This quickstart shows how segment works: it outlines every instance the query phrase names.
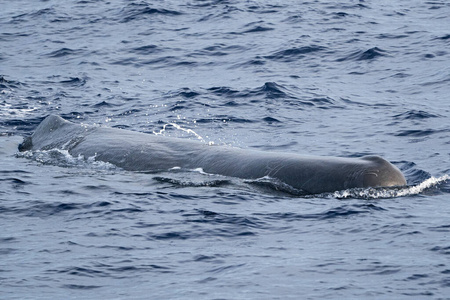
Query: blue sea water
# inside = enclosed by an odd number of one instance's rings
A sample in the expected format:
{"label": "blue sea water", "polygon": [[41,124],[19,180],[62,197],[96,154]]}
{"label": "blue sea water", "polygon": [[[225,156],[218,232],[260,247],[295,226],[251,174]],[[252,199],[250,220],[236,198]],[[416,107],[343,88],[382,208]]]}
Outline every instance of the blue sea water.
{"label": "blue sea water", "polygon": [[[450,51],[450,3],[446,1],[263,1],[203,0],[179,1],[0,0],[0,299],[450,299]],[[383,156],[404,171],[409,187],[395,190],[351,190],[299,198],[269,181],[253,182],[198,172],[165,172],[154,174],[128,172],[109,164],[71,156],[60,149],[18,153],[17,146],[49,114],[57,114],[74,122],[198,140],[199,142],[270,151],[351,157],[374,154]]]}

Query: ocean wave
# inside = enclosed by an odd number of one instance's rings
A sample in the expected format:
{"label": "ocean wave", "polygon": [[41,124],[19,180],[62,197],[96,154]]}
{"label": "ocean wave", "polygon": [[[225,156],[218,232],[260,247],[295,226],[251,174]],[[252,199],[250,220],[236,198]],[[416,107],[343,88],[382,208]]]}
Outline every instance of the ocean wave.
{"label": "ocean wave", "polygon": [[174,10],[163,8],[156,8],[145,2],[143,1],[138,3],[134,2],[129,4],[121,10],[120,14],[121,18],[121,22],[126,23],[133,21],[139,20],[151,16],[155,15],[170,16],[177,16],[182,15],[182,12]]}
{"label": "ocean wave", "polygon": [[337,62],[352,61],[366,61],[364,60],[370,61],[380,57],[386,56],[388,55],[387,51],[384,50],[377,47],[375,47],[364,51],[360,50],[352,53],[344,58],[340,58],[336,60]]}
{"label": "ocean wave", "polygon": [[273,29],[275,28],[258,25],[256,26],[252,27],[251,28],[244,31],[241,33],[258,33],[263,32],[275,30]]}
{"label": "ocean wave", "polygon": [[82,78],[78,77],[70,77],[69,79],[60,81],[61,84],[68,86],[73,86],[78,87],[83,86],[87,83],[85,82],[89,79],[86,77]]}
{"label": "ocean wave", "polygon": [[54,17],[56,14],[56,10],[53,8],[43,8],[45,9],[41,9],[34,11],[26,13],[22,13],[18,15],[14,16],[12,16],[11,23],[16,24],[21,23],[30,22],[30,20],[39,19],[45,19]]}
{"label": "ocean wave", "polygon": [[[283,101],[285,105],[298,109],[302,109],[310,107],[315,107],[323,109],[332,108],[343,108],[339,105],[336,105],[336,101],[329,96],[313,93],[299,89],[299,87],[283,85],[276,82],[265,82],[263,85],[255,88],[245,88],[240,90],[230,87],[223,86],[221,87],[214,87],[206,89],[207,93],[203,96],[214,95],[221,98],[219,99],[230,98],[233,100],[225,102],[224,106],[250,106],[263,101],[270,100]],[[251,98],[250,102],[246,100]]]}
{"label": "ocean wave", "polygon": [[147,45],[134,48],[128,50],[130,53],[134,53],[140,55],[148,55],[157,53],[162,51],[158,46],[151,44]]}
{"label": "ocean wave", "polygon": [[274,53],[264,57],[267,59],[272,60],[276,60],[286,62],[291,62],[300,59],[304,58],[309,54],[322,51],[326,49],[325,47],[312,45],[313,46],[306,46],[281,50]]}
{"label": "ocean wave", "polygon": [[[284,212],[282,213],[254,213],[253,215],[258,217],[270,224],[270,222],[276,221],[279,222],[280,220],[288,222],[293,222],[311,220],[324,220],[346,218],[357,215],[371,213],[375,211],[384,211],[385,209],[373,203],[358,203],[354,204],[344,204],[329,208],[319,212],[311,213]],[[259,223],[263,223],[260,220]]]}
{"label": "ocean wave", "polygon": [[51,58],[59,58],[69,56],[80,56],[85,53],[85,51],[80,49],[61,48],[60,49],[53,51],[47,54],[46,55]]}
{"label": "ocean wave", "polygon": [[431,129],[419,129],[415,130],[403,130],[396,133],[395,136],[404,137],[426,137],[434,134],[441,133],[445,133],[450,132],[450,130],[446,129],[441,130]]}
{"label": "ocean wave", "polygon": [[202,65],[200,62],[192,60],[186,60],[185,58],[186,56],[179,57],[172,55],[168,55],[166,56],[156,57],[152,59],[145,59],[133,56],[134,57],[130,57],[115,59],[110,62],[112,65],[131,66],[138,67],[151,66],[154,68],[177,67],[193,67],[197,66]]}
{"label": "ocean wave", "polygon": [[419,120],[431,118],[435,118],[440,117],[439,115],[430,113],[422,110],[409,110],[405,112],[400,114],[394,115],[393,117],[400,120]]}
{"label": "ocean wave", "polygon": [[[22,82],[14,80],[6,79],[4,75],[0,75],[0,89],[17,89],[27,85],[26,84]],[[0,91],[0,92],[4,92],[2,91]]]}

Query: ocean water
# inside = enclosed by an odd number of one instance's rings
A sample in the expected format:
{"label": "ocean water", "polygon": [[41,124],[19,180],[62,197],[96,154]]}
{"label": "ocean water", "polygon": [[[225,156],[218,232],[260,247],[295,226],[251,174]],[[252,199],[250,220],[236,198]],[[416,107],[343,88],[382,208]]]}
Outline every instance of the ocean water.
{"label": "ocean water", "polygon": [[[450,3],[446,1],[214,1],[202,0],[178,1],[0,0],[0,299],[450,299]],[[58,114],[73,122],[118,128],[249,149],[350,157],[375,154],[390,160],[403,171],[408,182],[407,188],[351,190],[300,197],[269,181],[252,182],[194,171],[150,174],[125,171],[113,165],[73,156],[59,149],[18,153],[17,145],[49,114]]]}

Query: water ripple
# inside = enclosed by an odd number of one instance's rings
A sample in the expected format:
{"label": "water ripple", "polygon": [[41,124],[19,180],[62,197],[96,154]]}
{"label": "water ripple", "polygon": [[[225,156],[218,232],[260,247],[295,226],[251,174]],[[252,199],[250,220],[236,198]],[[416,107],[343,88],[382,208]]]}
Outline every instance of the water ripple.
{"label": "water ripple", "polygon": [[122,18],[121,22],[126,23],[133,21],[144,19],[150,17],[154,15],[171,16],[178,16],[182,14],[181,12],[174,10],[162,8],[156,8],[145,2],[138,3],[134,2],[129,4],[124,8],[122,10],[120,14]]}
{"label": "water ripple", "polygon": [[377,47],[375,47],[369,49],[365,51],[360,50],[353,53],[343,58],[342,58],[335,60],[339,62],[350,61],[363,61],[367,60],[370,61],[376,59],[380,57],[387,56],[387,51],[381,49]]}

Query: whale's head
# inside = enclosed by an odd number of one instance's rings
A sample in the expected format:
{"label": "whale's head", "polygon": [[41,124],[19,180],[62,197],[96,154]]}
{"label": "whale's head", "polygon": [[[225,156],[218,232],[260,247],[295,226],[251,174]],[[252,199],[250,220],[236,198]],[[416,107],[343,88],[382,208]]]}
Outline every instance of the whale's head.
{"label": "whale's head", "polygon": [[386,160],[378,156],[365,156],[361,158],[369,162],[369,166],[365,172],[363,178],[363,187],[383,187],[404,186],[407,184],[406,180],[404,176],[400,170],[395,166]]}

